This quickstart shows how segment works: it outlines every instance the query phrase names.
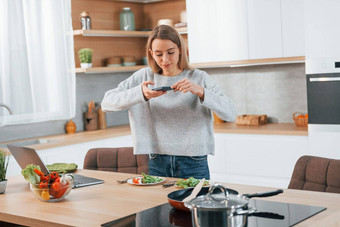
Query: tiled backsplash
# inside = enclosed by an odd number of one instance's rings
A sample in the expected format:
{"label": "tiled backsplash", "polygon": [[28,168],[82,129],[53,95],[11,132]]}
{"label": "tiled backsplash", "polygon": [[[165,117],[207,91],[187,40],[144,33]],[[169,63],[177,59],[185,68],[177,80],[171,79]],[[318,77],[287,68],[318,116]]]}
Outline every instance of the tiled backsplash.
{"label": "tiled backsplash", "polygon": [[[267,114],[271,122],[293,122],[292,115],[294,111],[307,112],[305,68],[304,64],[287,64],[283,65],[273,65],[233,68],[203,69],[211,75],[218,85],[227,95],[233,99],[237,108],[239,114]],[[132,73],[116,73],[114,74],[77,74],[76,79],[77,86],[76,91],[77,100],[76,107],[76,117],[72,120],[76,123],[77,131],[84,131],[83,114],[84,108],[87,102],[93,100],[100,103],[105,92],[110,89],[117,87],[119,82],[129,77]],[[33,124],[6,126],[0,128],[0,142],[6,141],[65,133],[65,121],[52,121]],[[106,118],[108,126],[120,125],[128,123],[128,116],[127,111],[107,113]]]}
{"label": "tiled backsplash", "polygon": [[279,122],[281,123],[294,122],[291,115],[295,112],[307,112],[307,97],[305,73],[305,65],[301,64],[286,64],[278,65],[256,66],[238,68],[212,69],[205,70],[212,76],[219,86],[228,96],[234,100],[238,114],[267,114],[270,122]]}

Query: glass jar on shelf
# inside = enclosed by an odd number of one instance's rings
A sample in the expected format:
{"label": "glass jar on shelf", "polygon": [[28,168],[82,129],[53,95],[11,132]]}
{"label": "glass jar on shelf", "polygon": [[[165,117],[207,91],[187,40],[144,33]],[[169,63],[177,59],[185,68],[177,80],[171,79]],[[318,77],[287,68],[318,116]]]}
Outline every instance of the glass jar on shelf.
{"label": "glass jar on shelf", "polygon": [[80,15],[81,29],[84,30],[90,30],[91,28],[91,19],[88,12],[83,11]]}
{"label": "glass jar on shelf", "polygon": [[122,10],[121,14],[120,12],[120,30],[129,31],[133,31],[135,30],[135,26],[134,15],[130,8],[131,7],[125,7]]}

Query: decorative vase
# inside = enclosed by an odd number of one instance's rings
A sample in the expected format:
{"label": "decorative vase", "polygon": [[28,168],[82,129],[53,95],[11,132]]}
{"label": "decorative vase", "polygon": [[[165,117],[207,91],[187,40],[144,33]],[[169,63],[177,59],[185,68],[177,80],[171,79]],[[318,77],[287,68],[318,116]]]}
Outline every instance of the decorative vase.
{"label": "decorative vase", "polygon": [[92,63],[81,63],[81,68],[91,68],[92,67]]}
{"label": "decorative vase", "polygon": [[2,181],[0,181],[0,194],[6,193],[5,192],[7,183],[7,179],[6,179]]}
{"label": "decorative vase", "polygon": [[76,124],[71,120],[69,120],[66,125],[66,131],[68,134],[75,133],[76,131]]}

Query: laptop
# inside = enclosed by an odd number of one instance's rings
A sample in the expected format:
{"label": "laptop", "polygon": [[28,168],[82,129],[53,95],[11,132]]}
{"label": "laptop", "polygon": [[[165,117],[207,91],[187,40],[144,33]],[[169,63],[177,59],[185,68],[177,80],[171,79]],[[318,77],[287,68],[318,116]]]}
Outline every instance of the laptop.
{"label": "laptop", "polygon": [[[8,148],[22,169],[25,169],[28,164],[40,165],[41,170],[44,174],[48,174],[50,172],[49,171],[39,156],[35,149],[25,147],[21,147],[12,145],[7,145]],[[99,179],[85,176],[77,174],[72,174],[74,178],[74,184],[73,188],[75,188],[87,186],[104,183],[104,181]]]}

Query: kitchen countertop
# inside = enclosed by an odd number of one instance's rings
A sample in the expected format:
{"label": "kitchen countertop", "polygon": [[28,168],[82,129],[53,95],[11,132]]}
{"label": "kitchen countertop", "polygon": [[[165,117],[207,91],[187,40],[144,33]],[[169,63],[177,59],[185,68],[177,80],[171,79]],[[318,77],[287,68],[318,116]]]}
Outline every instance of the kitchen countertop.
{"label": "kitchen countertop", "polygon": [[[116,137],[129,135],[131,134],[130,125],[122,125],[109,128],[104,130],[88,131],[79,132],[72,134],[64,134],[52,136],[47,136],[43,137],[12,141],[5,142],[0,144],[12,143],[36,139],[45,140],[49,142],[45,143],[31,145],[27,145],[27,147],[31,147],[39,150],[62,146],[65,146],[74,144],[106,139]],[[214,129],[215,133],[245,134],[272,135],[289,135],[304,136],[308,136],[308,128],[300,127],[296,127],[294,123],[273,123],[264,125],[256,126],[238,126],[234,123],[221,123],[214,125]]]}
{"label": "kitchen countertop", "polygon": [[239,126],[234,123],[222,123],[218,124],[214,124],[214,132],[217,133],[223,133],[244,134],[251,134],[272,135],[291,135],[308,136],[308,128],[306,127],[298,127],[293,123],[271,123],[263,125],[257,126]]}

